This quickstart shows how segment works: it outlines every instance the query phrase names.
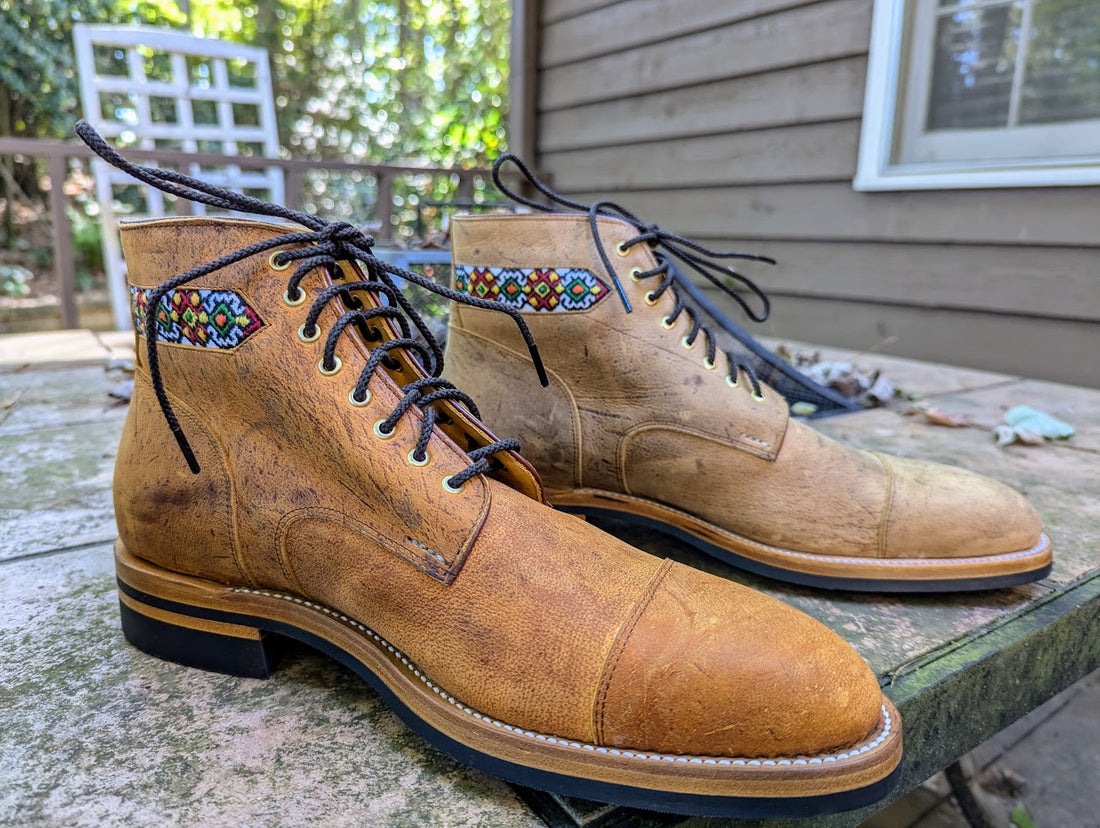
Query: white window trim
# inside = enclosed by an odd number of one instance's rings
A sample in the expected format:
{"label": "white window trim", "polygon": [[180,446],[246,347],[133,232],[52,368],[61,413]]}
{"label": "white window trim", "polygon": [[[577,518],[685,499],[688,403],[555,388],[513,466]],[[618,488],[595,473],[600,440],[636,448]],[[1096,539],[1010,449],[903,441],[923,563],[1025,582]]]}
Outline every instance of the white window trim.
{"label": "white window trim", "polygon": [[991,161],[987,163],[959,162],[928,164],[899,164],[891,161],[900,84],[904,68],[901,64],[905,32],[905,0],[874,0],[870,49],[857,172],[852,187],[858,191],[884,191],[983,188],[1083,186],[1100,185],[1100,156],[1053,159],[1049,161]]}

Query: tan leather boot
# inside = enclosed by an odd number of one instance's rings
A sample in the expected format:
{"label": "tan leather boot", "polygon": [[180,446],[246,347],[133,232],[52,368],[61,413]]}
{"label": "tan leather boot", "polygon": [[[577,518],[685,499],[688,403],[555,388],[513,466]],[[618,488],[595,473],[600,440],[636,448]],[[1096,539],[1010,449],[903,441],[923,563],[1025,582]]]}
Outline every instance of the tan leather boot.
{"label": "tan leather boot", "polygon": [[[1031,581],[1050,572],[1051,545],[1034,510],[1020,495],[992,480],[955,468],[846,448],[790,417],[784,399],[720,352],[677,286],[680,272],[669,268],[671,247],[703,267],[715,267],[685,241],[646,225],[613,204],[588,211],[457,217],[452,226],[454,273],[459,290],[521,310],[542,352],[551,381],[548,389],[535,387],[529,359],[508,320],[482,309],[456,305],[450,321],[446,376],[478,397],[487,424],[522,438],[526,455],[542,473],[549,500],[561,508],[597,515],[605,512],[663,529],[732,564],[794,583],[859,590],[922,591],[993,588]],[[603,214],[613,207],[623,218]],[[567,208],[583,207],[561,198]]]}
{"label": "tan leather boot", "polygon": [[182,176],[128,165],[83,124],[79,134],[104,158],[150,184],[206,203],[299,220],[299,227],[232,219],[180,218],[126,223],[122,231],[137,330],[157,333],[139,341],[135,388],[118,456],[114,490],[119,533],[116,553],[123,628],[130,641],[154,655],[209,669],[260,677],[270,672],[269,646],[282,636],[303,641],[339,660],[365,678],[414,730],[462,761],[518,783],[585,797],[675,812],[724,815],[801,814],[855,807],[881,797],[893,783],[901,753],[900,721],[864,662],[838,635],[784,604],[724,580],[645,554],[544,503],[539,478],[508,441],[498,441],[477,421],[470,399],[420,366],[437,364],[435,349],[416,346],[389,268],[369,254],[370,239],[356,230],[226,193]]}

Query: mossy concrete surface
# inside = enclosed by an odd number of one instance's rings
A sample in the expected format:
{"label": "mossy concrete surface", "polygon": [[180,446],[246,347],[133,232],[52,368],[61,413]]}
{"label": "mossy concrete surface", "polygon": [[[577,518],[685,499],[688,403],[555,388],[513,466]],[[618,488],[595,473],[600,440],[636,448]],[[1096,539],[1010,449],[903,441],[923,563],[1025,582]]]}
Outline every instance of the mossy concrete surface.
{"label": "mossy concrete surface", "polygon": [[510,786],[458,764],[409,732],[362,681],[335,663],[304,648],[283,654],[281,670],[266,681],[221,676],[157,660],[129,646],[121,634],[111,552],[115,531],[109,486],[125,407],[108,395],[126,376],[112,362],[124,357],[127,339],[80,332],[0,337],[0,692],[0,826],[324,825],[387,826],[542,826]]}
{"label": "mossy concrete surface", "polygon": [[[277,675],[265,681],[225,677],[159,661],[130,647],[121,636],[110,552],[114,531],[110,495],[111,471],[125,407],[109,395],[126,376],[114,366],[132,338],[69,333],[0,338],[0,814],[2,825],[538,825],[542,822],[510,786],[451,761],[408,732],[364,684],[341,667],[305,649],[290,652]],[[999,375],[886,359],[893,382],[949,408],[996,420],[1007,406],[1024,403],[1048,410],[1079,427],[1079,439],[1041,447],[1000,449],[981,429],[945,429],[888,410],[868,411],[817,422],[824,432],[859,446],[951,462],[995,476],[1029,494],[1054,535],[1057,565],[1049,579],[1025,587],[960,595],[886,596],[821,592],[747,576],[662,536],[607,524],[639,546],[752,585],[803,609],[837,630],[864,655],[902,711],[906,734],[905,772],[899,795],[1093,669],[1100,658],[1100,504],[1100,392],[1019,381]],[[641,825],[652,816],[557,798],[557,806],[538,810],[561,825]],[[874,809],[812,822],[853,826]]]}

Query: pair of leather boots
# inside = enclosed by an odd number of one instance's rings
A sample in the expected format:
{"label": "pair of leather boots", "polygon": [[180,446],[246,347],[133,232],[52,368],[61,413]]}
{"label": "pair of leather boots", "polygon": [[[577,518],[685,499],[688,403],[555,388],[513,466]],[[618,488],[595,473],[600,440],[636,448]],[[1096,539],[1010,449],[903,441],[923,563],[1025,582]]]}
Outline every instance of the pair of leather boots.
{"label": "pair of leather boots", "polygon": [[[139,344],[135,385],[115,472],[116,558],[123,628],[134,645],[162,658],[241,675],[266,676],[280,636],[305,641],[360,673],[414,730],[461,761],[523,785],[664,811],[709,815],[802,815],[857,807],[882,797],[896,779],[901,753],[900,717],[861,658],[839,636],[797,610],[737,583],[641,552],[569,513],[612,513],[665,529],[736,565],[798,583],[863,590],[919,591],[1000,586],[1040,578],[1050,567],[1050,544],[1026,500],[999,484],[962,470],[843,448],[790,417],[784,400],[721,352],[677,288],[667,249],[684,241],[609,210],[458,218],[453,225],[454,289],[380,262],[359,230],[227,192],[180,174],[131,165],[82,122],[77,132],[105,160],[176,196],[293,223],[223,218],[173,218],[126,223],[121,230]],[[446,358],[404,293],[397,276],[455,300]],[[467,390],[474,393],[488,424],[523,438],[528,460],[488,430]]]}

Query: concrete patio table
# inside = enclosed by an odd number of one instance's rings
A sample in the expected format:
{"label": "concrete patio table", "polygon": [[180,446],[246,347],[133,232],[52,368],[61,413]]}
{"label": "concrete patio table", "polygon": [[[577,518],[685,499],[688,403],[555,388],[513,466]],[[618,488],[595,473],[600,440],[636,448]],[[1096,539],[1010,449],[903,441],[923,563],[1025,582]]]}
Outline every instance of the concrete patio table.
{"label": "concrete patio table", "polygon": [[[108,394],[125,376],[114,364],[130,357],[133,337],[67,332],[0,337],[0,824],[8,825],[543,825],[670,824],[681,821],[557,797],[536,796],[459,765],[418,740],[351,672],[302,647],[289,652],[280,671],[268,681],[228,677],[161,662],[127,645],[120,632],[111,551],[115,531],[111,500],[111,472],[126,405]],[[986,429],[939,427],[885,408],[818,421],[821,431],[854,445],[956,464],[995,476],[1026,494],[1042,514],[1055,544],[1055,566],[1049,578],[1023,587],[955,595],[891,596],[823,592],[755,578],[712,561],[663,536],[615,527],[637,546],[678,558],[773,594],[831,625],[865,657],[902,713],[905,730],[904,771],[894,799],[1100,665],[1100,391],[865,354],[858,364],[884,370],[897,386],[949,411],[993,423],[1011,406],[1028,403],[1077,426],[1073,439],[1048,445],[997,447]],[[877,810],[872,808],[813,821],[814,825],[855,825]]]}

